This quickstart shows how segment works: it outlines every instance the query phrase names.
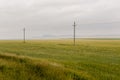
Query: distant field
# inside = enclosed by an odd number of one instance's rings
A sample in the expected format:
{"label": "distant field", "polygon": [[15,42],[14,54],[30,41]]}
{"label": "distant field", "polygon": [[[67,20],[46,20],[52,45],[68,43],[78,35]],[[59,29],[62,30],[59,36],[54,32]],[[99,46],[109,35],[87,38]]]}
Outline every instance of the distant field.
{"label": "distant field", "polygon": [[118,39],[112,39],[108,40],[104,39],[77,39],[76,44],[76,46],[73,46],[73,41],[70,39],[63,39],[59,40],[28,40],[25,44],[20,41],[0,41],[0,80],[120,80],[120,40]]}

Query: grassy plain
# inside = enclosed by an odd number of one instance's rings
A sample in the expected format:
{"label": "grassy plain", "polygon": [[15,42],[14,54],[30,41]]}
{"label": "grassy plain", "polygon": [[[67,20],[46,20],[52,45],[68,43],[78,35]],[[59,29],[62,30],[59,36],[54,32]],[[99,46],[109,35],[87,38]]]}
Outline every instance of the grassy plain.
{"label": "grassy plain", "polygon": [[71,40],[62,39],[60,40],[28,40],[25,44],[20,41],[0,41],[0,80],[120,80],[120,40],[104,40],[106,39],[101,40],[97,39],[93,40],[94,39],[81,39],[83,40],[78,39],[76,42],[76,46],[73,46],[73,41]]}

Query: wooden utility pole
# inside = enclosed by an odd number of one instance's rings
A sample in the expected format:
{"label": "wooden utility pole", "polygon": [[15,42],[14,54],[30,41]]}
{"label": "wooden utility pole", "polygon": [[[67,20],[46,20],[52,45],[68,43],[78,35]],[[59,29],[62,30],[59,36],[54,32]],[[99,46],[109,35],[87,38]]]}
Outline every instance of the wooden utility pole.
{"label": "wooden utility pole", "polygon": [[24,27],[23,32],[23,42],[26,43],[26,33],[25,35],[26,29]]}
{"label": "wooden utility pole", "polygon": [[74,47],[76,44],[76,28],[75,30],[76,26],[76,23],[74,21],[74,25],[72,26],[74,26],[73,35]]}

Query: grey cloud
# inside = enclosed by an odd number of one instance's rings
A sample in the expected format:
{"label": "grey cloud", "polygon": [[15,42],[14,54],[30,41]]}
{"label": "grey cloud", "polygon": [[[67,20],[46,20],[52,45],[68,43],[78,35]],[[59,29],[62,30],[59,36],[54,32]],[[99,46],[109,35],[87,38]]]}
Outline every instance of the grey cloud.
{"label": "grey cloud", "polygon": [[[72,28],[73,21],[76,21],[78,25],[77,35],[79,35],[83,36],[91,34],[91,36],[93,35],[97,35],[102,34],[100,35],[105,35],[106,33],[111,35],[120,34],[118,30],[120,29],[119,26],[120,24],[113,22],[119,22],[120,20],[120,15],[119,17],[120,11],[119,12],[120,7],[119,5],[120,1],[118,0],[73,0],[0,0],[0,29],[1,27],[0,32],[1,39],[4,38],[13,38],[22,38],[22,28],[25,27],[27,28],[27,37],[30,38],[37,38],[34,36],[51,35],[72,35],[72,31],[73,27]],[[108,24],[103,24],[105,23],[110,23]],[[100,24],[95,24],[98,23]]]}

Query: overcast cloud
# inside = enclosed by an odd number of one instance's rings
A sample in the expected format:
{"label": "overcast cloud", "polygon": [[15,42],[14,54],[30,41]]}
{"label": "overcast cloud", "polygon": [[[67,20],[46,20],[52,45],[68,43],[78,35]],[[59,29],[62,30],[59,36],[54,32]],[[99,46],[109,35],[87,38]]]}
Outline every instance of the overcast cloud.
{"label": "overcast cloud", "polygon": [[120,39],[120,15],[119,17],[120,11],[120,4],[119,6],[120,0],[0,0],[0,39],[22,39],[22,30],[25,26],[26,30],[28,40],[29,39],[49,38],[58,38],[71,37],[73,32],[73,28],[72,26],[74,21],[76,21],[77,25],[76,30],[77,28],[77,37],[119,37]]}

